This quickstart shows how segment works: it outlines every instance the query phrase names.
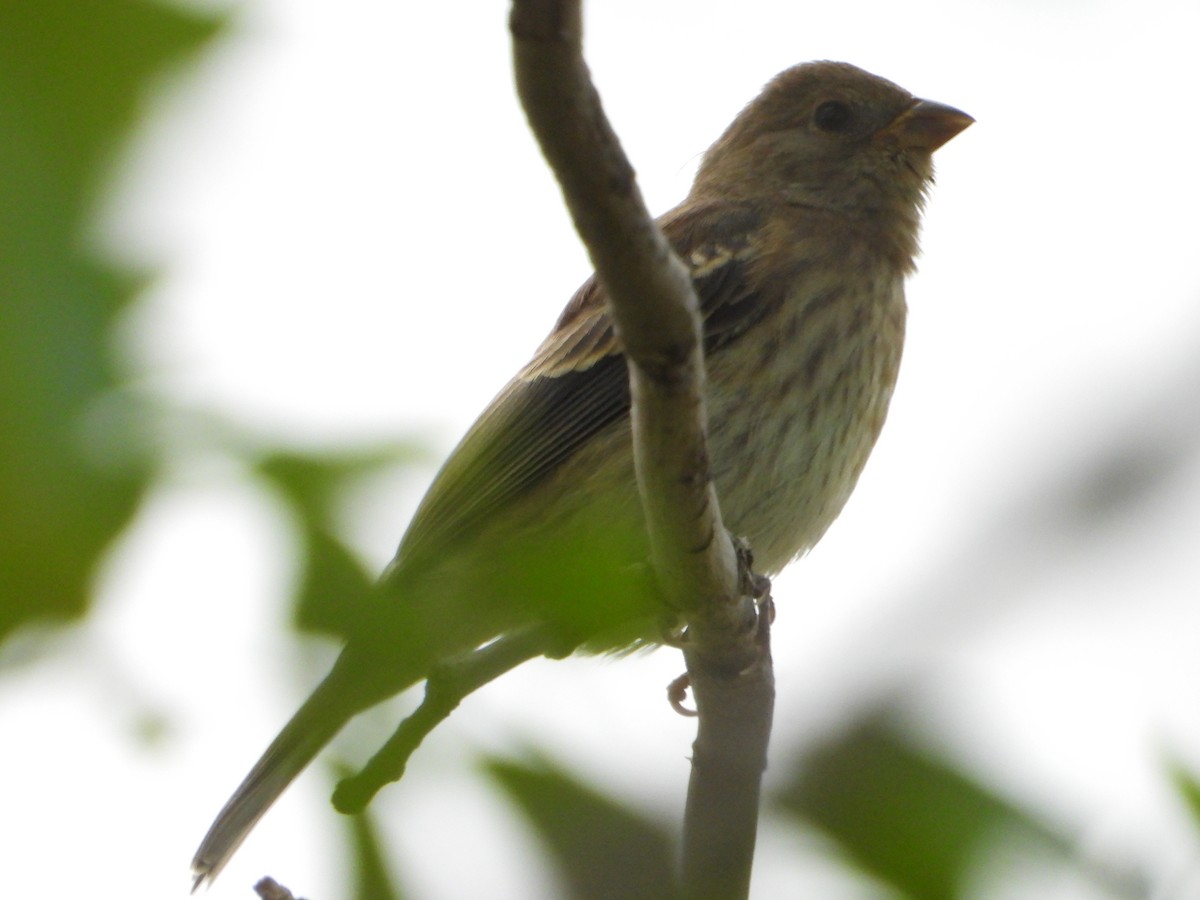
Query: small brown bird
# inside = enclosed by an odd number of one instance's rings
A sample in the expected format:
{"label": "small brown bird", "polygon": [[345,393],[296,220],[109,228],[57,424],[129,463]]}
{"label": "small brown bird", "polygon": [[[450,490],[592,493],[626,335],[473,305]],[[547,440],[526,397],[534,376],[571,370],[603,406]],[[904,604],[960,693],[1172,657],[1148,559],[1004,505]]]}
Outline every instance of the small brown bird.
{"label": "small brown bird", "polygon": [[[710,459],[726,525],[751,545],[757,571],[772,575],[815,544],[844,506],[883,425],[900,363],[905,323],[904,279],[914,269],[921,208],[933,176],[932,153],[974,121],[957,109],[924,100],[849,64],[823,62],[796,66],[775,77],[705,154],[690,195],[658,223],[691,274],[704,316]],[[627,369],[600,287],[594,278],[581,287],[533,358],[479,417],[432,483],[373,598],[346,626],[347,644],[333,669],[273,742],[219,814],[192,861],[197,884],[216,875],[267,808],[351,717],[425,678],[434,664],[529,624],[551,622],[595,650],[616,650],[655,636],[662,609],[645,571],[648,548],[632,462]]]}

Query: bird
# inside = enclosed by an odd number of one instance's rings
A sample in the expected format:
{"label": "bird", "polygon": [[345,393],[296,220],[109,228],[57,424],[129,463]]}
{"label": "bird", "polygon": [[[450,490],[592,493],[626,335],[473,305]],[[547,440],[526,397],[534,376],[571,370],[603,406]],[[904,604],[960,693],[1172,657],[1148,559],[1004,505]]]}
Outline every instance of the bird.
{"label": "bird", "polygon": [[[932,153],[975,121],[957,108],[916,97],[893,83],[847,63],[825,61],[796,64],[772,79],[703,155],[687,198],[656,221],[673,250],[689,269],[703,319],[709,464],[726,526],[751,547],[756,572],[772,576],[816,545],[849,498],[885,421],[901,361],[906,318],[905,279],[915,270],[921,214],[934,177]],[[554,623],[591,651],[618,651],[661,634],[662,602],[647,574],[649,552],[631,453],[629,372],[600,281],[592,275],[574,295],[531,359],[486,407],[436,475],[369,601],[347,612],[345,644],[334,666],[262,755],[218,815],[193,857],[194,888],[215,877],[272,803],[352,717],[428,677],[433,666],[531,624]]]}

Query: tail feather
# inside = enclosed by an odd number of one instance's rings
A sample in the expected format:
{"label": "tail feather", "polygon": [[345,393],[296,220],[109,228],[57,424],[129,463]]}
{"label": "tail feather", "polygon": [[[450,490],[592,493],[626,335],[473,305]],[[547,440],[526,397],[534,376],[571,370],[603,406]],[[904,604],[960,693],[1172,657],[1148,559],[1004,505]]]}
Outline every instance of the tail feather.
{"label": "tail feather", "polygon": [[331,671],[276,737],[221,810],[191,861],[194,878],[193,890],[216,877],[258,821],[299,774],[352,717],[420,681],[436,659],[451,657],[493,637],[499,629],[483,617],[461,618],[410,604],[370,632],[364,631],[349,642]]}
{"label": "tail feather", "polygon": [[192,861],[194,879],[193,892],[202,884],[215,878],[258,821],[288,786],[326,744],[330,742],[357,709],[346,707],[331,679],[326,679],[305,702],[267,749],[219,813],[200,845]]}

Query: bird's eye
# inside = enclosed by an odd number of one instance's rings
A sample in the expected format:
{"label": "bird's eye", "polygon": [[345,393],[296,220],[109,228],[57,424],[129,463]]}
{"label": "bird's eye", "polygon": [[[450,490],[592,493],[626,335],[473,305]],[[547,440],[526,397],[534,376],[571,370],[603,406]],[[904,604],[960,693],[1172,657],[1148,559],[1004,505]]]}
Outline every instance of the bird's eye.
{"label": "bird's eye", "polygon": [[821,103],[816,107],[813,118],[815,125],[822,130],[828,132],[837,132],[844,131],[850,123],[852,116],[852,111],[850,105],[842,101],[836,100],[830,100]]}

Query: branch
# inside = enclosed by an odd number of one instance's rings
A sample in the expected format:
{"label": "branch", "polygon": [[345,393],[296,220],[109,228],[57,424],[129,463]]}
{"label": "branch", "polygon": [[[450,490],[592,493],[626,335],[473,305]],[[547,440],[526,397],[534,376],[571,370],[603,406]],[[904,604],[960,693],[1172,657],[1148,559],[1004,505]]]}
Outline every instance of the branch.
{"label": "branch", "polygon": [[270,877],[264,877],[257,882],[254,886],[255,893],[259,896],[260,900],[297,900],[287,887],[279,884]]}
{"label": "branch", "polygon": [[[688,270],[675,256],[646,209],[630,166],[602,109],[582,55],[581,0],[514,0],[510,21],[518,92],[532,129],[563,190],[565,202],[603,285],[629,365],[634,458],[655,571],[667,601],[685,612],[688,623],[685,657],[700,719],[684,829],[684,882],[688,897],[745,897],[748,889],[756,823],[759,785],[766,757],[774,692],[767,634],[769,615],[757,615],[755,597],[766,594],[766,585],[749,575],[749,553],[738,551],[723,526],[706,450],[705,380],[701,317]],[[735,804],[723,787],[736,779],[740,793]]]}
{"label": "branch", "polygon": [[360,771],[339,781],[333,794],[333,804],[340,812],[349,814],[361,812],[381,788],[403,776],[408,760],[427,736],[454,711],[465,697],[524,662],[541,655],[560,656],[569,654],[574,648],[565,646],[562,639],[549,626],[533,626],[508,634],[479,649],[439,664],[430,674],[426,681],[424,700],[416,710],[402,721],[391,737]]}
{"label": "branch", "polygon": [[734,548],[721,523],[718,501],[711,481],[705,440],[704,373],[698,303],[687,268],[676,257],[646,209],[631,168],[604,113],[581,54],[580,10],[578,0],[515,0],[511,19],[518,90],[531,126],[562,187],[566,204],[604,287],[630,366],[635,460],[656,570],[668,599],[689,610],[711,596],[728,601],[739,596],[738,566]]}
{"label": "branch", "polygon": [[[724,669],[729,660],[719,639],[710,641],[705,650],[683,649],[699,721],[684,817],[681,896],[693,900],[732,900],[749,896],[762,777],[766,767],[775,696],[769,637],[773,608],[769,594],[762,595],[754,638],[759,654],[758,660],[742,670]],[[728,641],[736,647],[740,643],[735,635]]]}

